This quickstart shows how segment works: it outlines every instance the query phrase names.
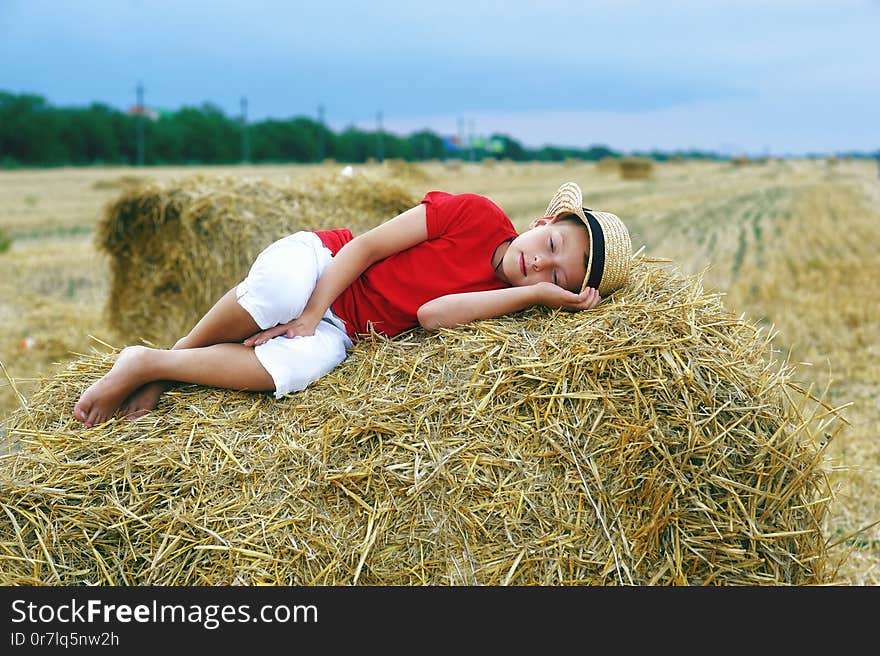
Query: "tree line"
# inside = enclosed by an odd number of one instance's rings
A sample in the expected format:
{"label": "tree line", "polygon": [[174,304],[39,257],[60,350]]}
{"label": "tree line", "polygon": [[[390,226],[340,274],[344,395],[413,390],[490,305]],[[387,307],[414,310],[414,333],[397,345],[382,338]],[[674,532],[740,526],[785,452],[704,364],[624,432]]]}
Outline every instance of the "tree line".
{"label": "tree line", "polygon": [[[341,162],[361,163],[371,159],[391,158],[412,161],[439,159],[483,159],[488,157],[518,161],[562,161],[568,159],[595,160],[623,155],[601,144],[583,148],[546,146],[539,148],[528,148],[509,136],[498,134],[474,144],[452,144],[448,138],[426,129],[403,137],[384,131],[366,131],[351,127],[336,133],[322,123],[306,117],[296,117],[286,120],[269,119],[247,124],[209,103],[160,114],[122,112],[102,103],[93,103],[86,107],[53,107],[41,95],[0,92],[0,166],[8,168],[24,166],[101,165],[163,165],[255,163],[310,163],[331,159]],[[711,159],[720,158],[713,153],[690,151],[671,153],[658,152],[633,153],[662,160],[672,156]]]}

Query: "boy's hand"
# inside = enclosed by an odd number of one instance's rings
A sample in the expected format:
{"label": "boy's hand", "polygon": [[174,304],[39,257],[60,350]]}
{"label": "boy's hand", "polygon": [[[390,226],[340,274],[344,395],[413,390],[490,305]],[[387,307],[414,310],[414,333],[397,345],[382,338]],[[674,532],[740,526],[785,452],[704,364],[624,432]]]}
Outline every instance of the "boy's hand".
{"label": "boy's hand", "polygon": [[540,304],[551,309],[564,309],[572,311],[586,310],[594,307],[602,300],[596,289],[586,288],[581,294],[576,294],[550,282],[540,282],[535,285]]}
{"label": "boy's hand", "polygon": [[301,316],[286,323],[277,325],[268,329],[259,332],[243,341],[243,345],[254,347],[265,343],[275,337],[283,334],[288,338],[292,338],[298,336],[309,336],[314,334],[319,321],[314,321],[304,316]]}

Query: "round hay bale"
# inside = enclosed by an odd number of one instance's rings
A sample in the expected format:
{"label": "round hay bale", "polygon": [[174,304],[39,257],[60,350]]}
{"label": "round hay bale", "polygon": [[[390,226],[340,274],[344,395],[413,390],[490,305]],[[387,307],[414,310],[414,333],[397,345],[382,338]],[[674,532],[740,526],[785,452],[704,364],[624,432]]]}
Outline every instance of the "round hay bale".
{"label": "round hay bale", "polygon": [[632,180],[643,179],[650,179],[653,175],[654,164],[652,160],[648,158],[638,157],[624,157],[619,160],[620,175],[624,179]]}
{"label": "round hay bale", "polygon": [[375,336],[360,342],[343,365],[304,391],[277,401],[268,396],[182,385],[168,393],[155,412],[135,422],[115,421],[86,431],[71,416],[70,409],[85,386],[108,370],[113,353],[84,356],[53,377],[9,423],[12,453],[0,461],[3,511],[0,516],[0,585],[767,585],[828,583],[823,520],[832,498],[823,446],[841,428],[837,412],[793,383],[790,368],[770,357],[766,334],[725,310],[717,295],[705,292],[698,277],[685,277],[639,258],[631,285],[590,312],[570,313],[533,309],[510,317],[430,334],[416,330],[391,339]]}
{"label": "round hay bale", "polygon": [[418,183],[429,183],[432,177],[419,165],[402,159],[394,158],[383,160],[382,167],[383,174],[393,180],[399,180],[407,184]]}
{"label": "round hay bale", "polygon": [[418,204],[419,199],[397,183],[367,175],[343,176],[335,173],[320,172],[297,177],[284,186],[263,180],[217,176],[195,176],[166,183],[155,183],[124,193],[106,207],[96,235],[97,247],[110,256],[111,285],[106,308],[107,321],[125,343],[147,340],[166,347],[188,332],[215,301],[246,275],[256,255],[273,241],[295,231],[346,227],[358,234]]}

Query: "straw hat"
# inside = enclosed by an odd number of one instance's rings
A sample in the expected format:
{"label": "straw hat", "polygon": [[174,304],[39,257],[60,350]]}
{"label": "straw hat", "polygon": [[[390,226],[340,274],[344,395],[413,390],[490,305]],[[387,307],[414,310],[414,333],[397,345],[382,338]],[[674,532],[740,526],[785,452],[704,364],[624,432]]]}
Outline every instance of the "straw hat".
{"label": "straw hat", "polygon": [[615,214],[584,208],[581,189],[573,182],[568,182],[561,185],[547,207],[544,215],[556,217],[565,214],[574,214],[588,227],[591,247],[588,260],[587,273],[580,291],[589,286],[598,289],[600,295],[605,296],[624,286],[627,282],[632,258],[630,237],[627,228]]}

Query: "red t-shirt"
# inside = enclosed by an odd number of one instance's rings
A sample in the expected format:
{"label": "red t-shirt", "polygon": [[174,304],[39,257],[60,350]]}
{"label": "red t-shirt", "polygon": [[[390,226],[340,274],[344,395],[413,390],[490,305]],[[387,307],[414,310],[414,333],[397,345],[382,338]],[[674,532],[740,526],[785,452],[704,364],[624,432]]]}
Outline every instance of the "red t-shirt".
{"label": "red t-shirt", "polygon": [[[498,289],[509,286],[495,275],[491,261],[496,248],[503,242],[515,238],[518,234],[507,215],[490,199],[476,194],[452,194],[432,190],[421,201],[426,207],[427,240],[410,248],[394,254],[374,264],[339,295],[330,308],[345,323],[348,334],[355,341],[359,334],[368,333],[370,322],[378,333],[393,336],[418,325],[417,309],[426,302],[447,294]],[[354,236],[348,229],[314,231],[334,255]]]}

